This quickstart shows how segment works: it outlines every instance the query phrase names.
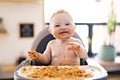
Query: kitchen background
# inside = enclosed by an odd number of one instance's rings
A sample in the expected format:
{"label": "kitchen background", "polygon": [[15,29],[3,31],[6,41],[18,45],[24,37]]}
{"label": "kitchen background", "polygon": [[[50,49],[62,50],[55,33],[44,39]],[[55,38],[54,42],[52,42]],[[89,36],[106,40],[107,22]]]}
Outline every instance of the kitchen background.
{"label": "kitchen background", "polygon": [[[0,68],[2,64],[15,64],[16,62],[16,61],[21,54],[24,54],[24,56],[27,56],[27,51],[29,51],[34,40],[37,35],[45,26],[45,14],[52,15],[47,13],[44,14],[45,10],[44,9],[44,0],[0,0],[0,21],[2,18],[2,22],[4,27],[7,32],[8,33],[2,34],[0,32]],[[21,23],[33,24],[34,32],[34,36],[32,37],[27,38],[27,37],[24,38],[20,37],[20,32],[19,28]],[[119,38],[120,32],[120,26],[117,26],[116,32],[117,36],[116,34],[117,39],[116,40],[117,52],[120,53],[120,36]],[[3,71],[5,70],[5,75],[4,72],[1,72],[5,77],[8,76],[13,77],[14,68],[13,68],[9,70],[7,65],[4,69],[3,67]],[[79,32],[84,31],[83,32],[79,34],[84,34],[84,33],[88,35],[88,32],[84,32],[88,30],[86,30],[86,26],[84,26],[84,29],[80,27],[77,27],[77,31]],[[118,73],[116,78],[116,75],[115,73],[114,77],[113,74],[110,76],[111,80],[119,80],[119,73]],[[99,37],[97,34],[95,39],[101,39],[100,36],[102,34],[98,32],[101,31],[101,28],[93,30],[99,33]],[[120,22],[120,7],[117,8],[118,13],[117,14],[119,22]],[[118,63],[117,63],[116,62],[114,68],[117,64],[117,66],[119,69],[120,61],[119,63],[120,59],[120,58],[117,59]],[[54,11],[56,7],[55,7],[51,9],[48,9],[48,11]],[[112,63],[107,63],[107,65],[111,66],[114,62]],[[12,71],[11,73],[7,72],[6,71],[7,68],[7,71]],[[96,1],[104,1],[102,0],[93,0]],[[120,0],[114,0],[119,2],[118,5],[120,2]],[[98,41],[94,41],[96,43],[98,44]],[[91,15],[89,18],[93,19],[92,18]],[[83,38],[86,38],[86,36],[83,36]],[[68,5],[67,2],[64,4]],[[78,30],[79,29],[83,29],[80,31]],[[96,48],[96,46],[94,49],[95,52]],[[112,77],[113,77],[116,79],[112,79]],[[49,0],[47,1],[51,1],[53,0]],[[87,44],[85,43],[85,45],[89,45]],[[0,73],[0,77],[2,76]],[[93,21],[95,18],[94,16]],[[96,28],[95,26],[93,29]],[[52,6],[50,5],[49,5],[50,7]],[[84,40],[85,42],[87,41],[85,40]],[[12,65],[8,66],[10,67]],[[77,7],[76,10],[78,9]],[[94,25],[97,26],[99,25]],[[104,35],[103,33],[102,36]],[[105,64],[106,66],[106,63],[103,64]],[[106,1],[108,0],[104,0]],[[73,8],[72,10],[74,10]]]}
{"label": "kitchen background", "polygon": [[[25,2],[8,2],[10,1],[6,2],[0,2],[0,18],[2,18],[4,26],[7,31],[7,34],[6,35],[0,34],[0,64],[15,64],[15,63],[17,59],[21,54],[22,53],[24,53],[26,56],[26,53],[29,49],[30,51],[31,45],[35,37],[38,33],[44,26],[44,21],[43,23],[44,19],[43,8],[44,3],[43,5],[43,0],[39,0],[39,2],[29,2],[28,0]],[[20,35],[19,30],[19,24],[21,24],[22,23],[30,23],[34,24],[34,37],[28,38],[22,38],[18,35]]]}
{"label": "kitchen background", "polygon": [[[16,60],[23,52],[26,57],[27,53],[27,50],[28,52],[31,48],[32,43],[38,32],[44,28],[46,22],[48,23],[49,18],[52,13],[53,12],[59,8],[59,6],[57,6],[56,1],[52,2],[48,0],[29,0],[23,1],[25,0],[0,0],[0,19],[2,19],[2,21],[3,25],[7,32],[7,34],[6,35],[0,34],[0,64],[15,64]],[[73,3],[74,2],[69,2],[67,11],[69,11],[73,10],[75,10],[71,12],[72,16],[74,17],[76,21],[74,22],[83,22],[84,24],[85,20],[87,22],[93,23],[97,19],[101,21],[102,23],[102,17],[98,16],[95,17],[93,13],[91,12],[98,13],[95,15],[101,15],[105,18],[103,22],[107,20],[108,14],[106,10],[110,5],[111,4],[103,4],[105,2],[109,2],[112,0],[105,0],[105,1],[99,0],[92,0],[94,3],[94,6],[90,6],[92,8],[90,13],[88,10],[87,12],[87,10],[90,7],[82,5],[82,3],[74,3],[83,6],[82,8],[80,7],[78,8],[82,10],[78,10],[73,8],[74,7],[69,8]],[[20,36],[20,32],[19,28],[22,23],[28,23],[35,25],[33,26],[34,30],[34,35],[33,37],[25,38],[21,38]],[[99,43],[95,43],[99,40],[97,39],[100,38],[100,42],[102,38],[101,38],[104,33],[101,30],[101,28],[97,29],[94,29],[98,27],[93,27],[93,33],[94,31],[93,44],[93,50],[96,54],[96,51],[98,51],[100,45],[97,44]],[[84,43],[86,44],[84,45],[88,45],[87,40],[88,32],[86,26],[81,27],[79,24],[76,31],[80,33]],[[118,26],[117,25],[116,34],[118,34],[114,36],[116,36],[115,42],[116,50],[119,54],[120,50],[120,37],[119,39],[120,32],[119,34],[120,27]],[[117,13],[117,20],[120,21],[119,13],[120,6],[117,5],[116,9]],[[89,12],[91,16],[87,15],[84,16],[81,16],[77,13],[79,13],[82,15],[87,13]],[[58,4],[62,7],[67,7],[62,5],[62,1]],[[44,2],[46,2],[45,6],[47,6],[45,10],[44,9]],[[88,1],[88,3],[85,2],[87,1],[82,1],[84,2],[88,5],[90,1]],[[120,2],[119,0],[116,0],[118,5]],[[75,11],[79,12],[74,14],[77,14],[74,16],[73,12],[77,12]],[[84,11],[83,7],[87,9]],[[52,5],[52,8],[50,10],[51,5]],[[101,10],[102,10],[106,12],[102,12]],[[103,8],[104,6],[106,8],[104,9]],[[80,18],[76,17],[79,16]],[[67,2],[67,0],[66,0],[66,4]],[[93,7],[96,6],[96,8]],[[88,17],[86,18],[85,16],[86,16]],[[81,31],[78,30],[82,29],[81,30]],[[85,47],[88,48],[88,46]],[[101,1],[101,3],[99,2],[100,1]],[[49,12],[50,14],[47,13]],[[95,35],[98,34],[100,35]],[[52,4],[50,5],[48,4]],[[46,17],[47,15],[47,19]],[[96,4],[95,2],[96,1]],[[102,7],[101,6],[102,4]],[[104,14],[106,15],[103,15]],[[90,22],[91,21],[93,22]]]}

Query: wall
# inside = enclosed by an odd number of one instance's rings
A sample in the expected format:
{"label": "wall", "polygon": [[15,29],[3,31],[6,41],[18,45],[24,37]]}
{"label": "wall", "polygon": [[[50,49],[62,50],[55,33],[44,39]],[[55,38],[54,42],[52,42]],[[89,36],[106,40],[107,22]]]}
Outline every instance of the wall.
{"label": "wall", "polygon": [[[19,57],[22,52],[24,52],[25,55],[28,55],[25,53],[29,50],[30,50],[32,43],[35,37],[38,33],[43,27],[44,23],[43,16],[43,0],[40,1],[42,2],[38,3],[0,3],[0,17],[4,18],[3,19],[3,21],[4,25],[8,32],[8,36],[2,37],[0,37],[0,64],[13,64],[15,63],[17,58]],[[19,35],[19,23],[34,23],[35,35],[33,38],[20,38]]]}
{"label": "wall", "polygon": [[42,0],[0,0],[0,2],[23,2],[26,3],[24,2],[29,3],[38,3]]}

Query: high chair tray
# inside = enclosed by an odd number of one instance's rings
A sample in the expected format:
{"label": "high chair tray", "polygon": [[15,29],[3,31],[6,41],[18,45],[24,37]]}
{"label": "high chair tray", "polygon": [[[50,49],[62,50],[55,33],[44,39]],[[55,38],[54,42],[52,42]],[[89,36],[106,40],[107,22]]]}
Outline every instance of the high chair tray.
{"label": "high chair tray", "polygon": [[[15,72],[14,76],[14,80],[20,80],[20,79],[24,80],[28,79],[29,80],[107,80],[107,75],[108,75],[105,69],[101,67],[92,65],[88,65],[84,66],[24,66],[19,69],[16,71]],[[76,74],[77,76],[73,75]],[[79,75],[81,76],[78,77],[78,75]],[[42,77],[40,76],[43,75]],[[76,73],[77,71],[77,75]]]}

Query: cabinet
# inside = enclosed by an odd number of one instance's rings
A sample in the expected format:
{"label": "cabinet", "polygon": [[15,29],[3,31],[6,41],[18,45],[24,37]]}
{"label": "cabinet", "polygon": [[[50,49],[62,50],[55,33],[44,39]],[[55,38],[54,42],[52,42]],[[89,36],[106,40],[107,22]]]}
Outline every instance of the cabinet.
{"label": "cabinet", "polygon": [[23,2],[34,3],[38,3],[43,0],[0,0],[0,2]]}

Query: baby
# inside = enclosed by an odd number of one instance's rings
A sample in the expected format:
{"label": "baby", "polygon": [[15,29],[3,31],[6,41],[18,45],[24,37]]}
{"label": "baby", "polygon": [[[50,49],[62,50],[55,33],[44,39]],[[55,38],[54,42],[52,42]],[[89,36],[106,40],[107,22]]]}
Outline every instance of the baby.
{"label": "baby", "polygon": [[80,40],[81,39],[79,39],[72,37],[74,33],[74,31],[76,27],[74,23],[73,22],[72,18],[68,12],[63,10],[60,10],[58,11],[52,15],[51,19],[50,20],[50,26],[48,30],[54,37],[55,39],[48,42],[46,49],[43,54],[41,53],[39,53],[35,51],[29,51],[28,54],[31,60],[36,60],[44,64],[49,64],[47,63],[51,62],[51,65],[71,65],[75,66],[76,65],[80,65],[80,58],[87,58],[87,53],[85,49]]}

